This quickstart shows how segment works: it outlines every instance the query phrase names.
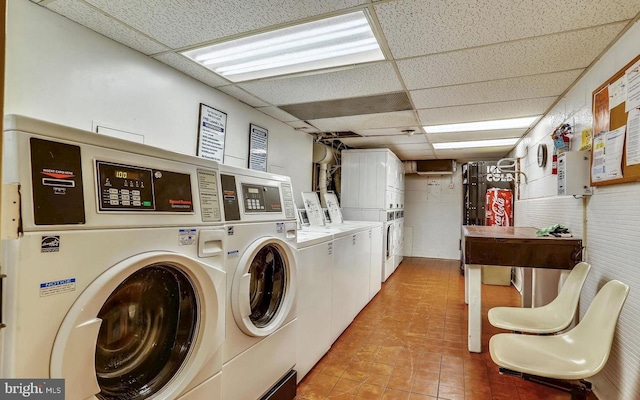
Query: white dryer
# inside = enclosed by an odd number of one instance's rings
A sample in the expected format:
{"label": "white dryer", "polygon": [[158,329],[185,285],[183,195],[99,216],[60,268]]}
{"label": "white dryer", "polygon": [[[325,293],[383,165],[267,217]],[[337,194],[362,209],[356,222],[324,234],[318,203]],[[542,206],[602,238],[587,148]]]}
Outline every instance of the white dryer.
{"label": "white dryer", "polygon": [[395,237],[393,264],[394,268],[392,269],[395,271],[404,258],[404,233],[403,235],[404,227],[404,210],[395,210],[395,225],[394,229]]}
{"label": "white dryer", "polygon": [[217,163],[18,116],[5,117],[3,144],[4,195],[13,200],[3,204],[4,234],[2,245],[3,288],[2,299],[2,360],[0,377],[31,379],[64,378],[66,383],[66,399],[221,399],[221,375],[226,287],[226,275],[222,269],[222,242],[224,238],[219,200]]}
{"label": "white dryer", "polygon": [[296,362],[296,261],[294,253],[296,244],[296,218],[290,179],[287,177],[221,165],[221,184],[226,228],[227,232],[224,268],[227,273],[228,295],[226,319],[226,339],[223,348],[223,396],[225,400],[252,400],[260,398],[276,385],[281,384],[295,396],[295,376],[292,372]]}

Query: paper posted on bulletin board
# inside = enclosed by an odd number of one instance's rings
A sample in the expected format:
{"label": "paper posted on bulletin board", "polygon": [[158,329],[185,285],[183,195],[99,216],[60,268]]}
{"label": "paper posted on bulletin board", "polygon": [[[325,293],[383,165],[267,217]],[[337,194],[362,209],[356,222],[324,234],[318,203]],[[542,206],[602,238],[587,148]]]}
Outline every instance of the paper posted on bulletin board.
{"label": "paper posted on bulletin board", "polygon": [[[640,164],[640,59],[628,68],[618,79],[603,87],[593,95],[593,133],[591,178],[594,183],[622,178],[625,166],[630,166]],[[612,110],[624,103],[624,112],[628,113],[625,124],[612,130],[610,124]]]}

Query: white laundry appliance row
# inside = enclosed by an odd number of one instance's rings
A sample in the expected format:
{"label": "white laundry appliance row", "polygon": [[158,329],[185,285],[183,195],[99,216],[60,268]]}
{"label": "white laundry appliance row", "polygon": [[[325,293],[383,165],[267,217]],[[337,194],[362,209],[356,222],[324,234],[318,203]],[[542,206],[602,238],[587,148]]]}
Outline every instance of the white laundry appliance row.
{"label": "white laundry appliance row", "polygon": [[383,252],[385,260],[381,278],[382,282],[386,281],[397,268],[404,256],[403,250],[404,244],[404,170],[402,162],[389,149],[351,149],[342,151],[341,169],[342,189],[342,212],[346,218],[357,220],[378,221],[384,223],[383,246]]}
{"label": "white laundry appliance row", "polygon": [[18,116],[7,116],[3,141],[2,316],[0,377],[5,378],[65,378],[67,399],[207,399],[244,400],[284,393],[284,398],[295,397],[296,329],[296,237],[295,214],[290,181],[279,176],[234,168],[197,158]]}
{"label": "white laundry appliance row", "polygon": [[[338,209],[330,210],[335,222],[329,223],[324,219],[319,200],[315,192],[302,193],[306,210],[301,210],[300,214],[309,216],[301,218],[301,228],[298,232],[298,272],[299,276],[298,317],[298,360],[296,366],[298,380],[302,379],[329,349],[331,345],[343,332],[380,289],[381,283],[380,278],[382,267],[382,224],[368,221],[343,221]],[[326,204],[330,208],[337,204],[337,200],[330,196]]]}

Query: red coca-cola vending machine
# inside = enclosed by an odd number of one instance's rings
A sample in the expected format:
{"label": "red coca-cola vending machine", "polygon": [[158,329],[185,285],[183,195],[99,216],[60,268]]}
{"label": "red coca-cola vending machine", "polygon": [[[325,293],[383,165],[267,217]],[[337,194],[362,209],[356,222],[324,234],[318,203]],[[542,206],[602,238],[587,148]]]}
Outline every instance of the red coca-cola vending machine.
{"label": "red coca-cola vending machine", "polygon": [[485,212],[486,222],[485,220],[485,225],[490,226],[513,226],[513,192],[509,189],[492,188],[486,191]]}

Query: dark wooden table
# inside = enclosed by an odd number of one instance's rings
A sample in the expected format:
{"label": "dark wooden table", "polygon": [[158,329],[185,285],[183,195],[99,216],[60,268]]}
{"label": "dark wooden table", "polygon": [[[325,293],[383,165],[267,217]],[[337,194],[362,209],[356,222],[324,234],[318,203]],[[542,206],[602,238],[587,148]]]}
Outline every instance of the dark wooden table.
{"label": "dark wooden table", "polygon": [[546,237],[536,237],[537,228],[528,227],[470,226],[462,226],[463,254],[463,261],[465,265],[465,301],[468,305],[469,324],[468,333],[468,346],[470,352],[481,352],[481,335],[482,329],[481,306],[481,265],[512,267],[525,267],[524,272],[522,294],[522,306],[531,307],[531,268],[559,269],[570,270],[581,260],[582,250],[582,240],[574,237],[567,238],[550,236]]}

